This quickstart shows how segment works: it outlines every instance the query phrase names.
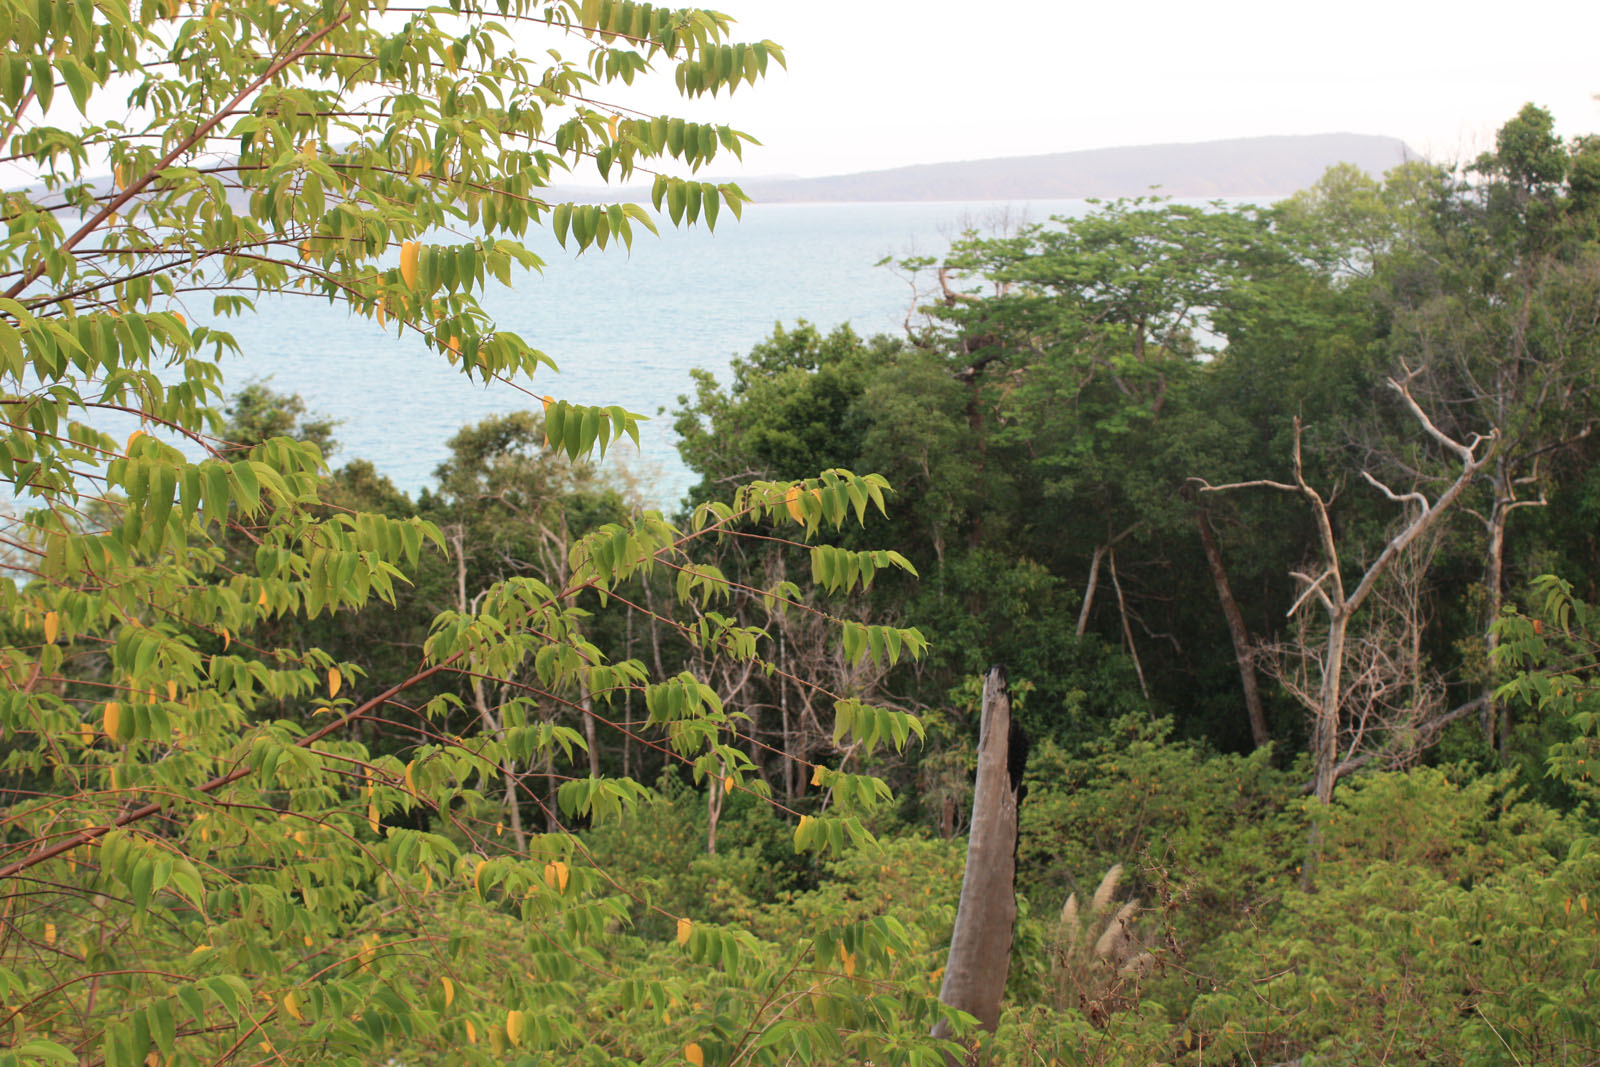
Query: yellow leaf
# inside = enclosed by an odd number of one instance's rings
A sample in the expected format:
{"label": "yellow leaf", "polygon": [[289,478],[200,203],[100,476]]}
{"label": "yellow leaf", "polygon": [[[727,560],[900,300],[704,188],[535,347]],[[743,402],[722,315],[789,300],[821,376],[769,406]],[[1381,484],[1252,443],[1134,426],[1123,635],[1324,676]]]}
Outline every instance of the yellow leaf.
{"label": "yellow leaf", "polygon": [[794,485],[789,488],[785,496],[785,502],[788,512],[796,522],[804,523],[804,513],[799,503],[801,492],[799,485]]}
{"label": "yellow leaf", "polygon": [[301,154],[307,158],[315,158],[317,153],[317,142],[315,138],[308,138],[301,148]]}
{"label": "yellow leaf", "polygon": [[615,141],[618,135],[619,116],[613,113],[608,120],[608,132],[610,140]]}
{"label": "yellow leaf", "polygon": [[461,343],[458,336],[451,336],[448,341],[447,346],[452,353],[459,354],[461,350]]}
{"label": "yellow leaf", "polygon": [[376,313],[376,318],[380,328],[384,328],[386,321],[386,297],[380,296],[377,300],[375,309]]}
{"label": "yellow leaf", "polygon": [[54,611],[47,611],[44,617],[43,628],[46,644],[55,644],[59,631],[59,614]]}
{"label": "yellow leaf", "polygon": [[698,1067],[703,1067],[704,1063],[704,1053],[698,1043],[691,1042],[684,1047],[684,1057],[687,1062]]}
{"label": "yellow leaf", "polygon": [[174,317],[178,322],[180,326],[186,327],[186,317],[180,312],[172,312]]}
{"label": "yellow leaf", "polygon": [[417,794],[417,789],[415,784],[413,775],[414,761],[408,762],[404,770],[404,780],[407,790],[413,794]]}
{"label": "yellow leaf", "polygon": [[676,937],[677,943],[681,945],[686,944],[690,937],[692,926],[691,920],[687,918],[679,918],[677,922]]}
{"label": "yellow leaf", "polygon": [[497,821],[494,830],[496,837],[503,836],[504,830],[504,821]]}
{"label": "yellow leaf", "polygon": [[121,715],[119,704],[113,700],[105,704],[103,716],[103,732],[113,740],[118,740]]}
{"label": "yellow leaf", "polygon": [[552,861],[545,866],[544,878],[548,887],[564,893],[568,883],[570,873],[566,864],[561,861]]}
{"label": "yellow leaf", "polygon": [[49,945],[55,945],[57,937],[57,930],[54,923],[46,922],[44,929],[44,936],[45,942]]}
{"label": "yellow leaf", "polygon": [[328,684],[330,699],[336,697],[342,686],[342,675],[338,668],[330,668],[328,672]]}
{"label": "yellow leaf", "polygon": [[856,956],[852,953],[843,953],[843,965],[845,976],[853,976],[856,966]]}
{"label": "yellow leaf", "polygon": [[223,650],[226,651],[229,647],[231,643],[231,636],[229,631],[226,627],[221,630],[221,635],[223,639]]}
{"label": "yellow leaf", "polygon": [[820,787],[823,783],[823,777],[825,768],[819,764],[814,767],[810,780],[811,785]]}
{"label": "yellow leaf", "polygon": [[313,946],[314,942],[310,935],[303,935],[303,944],[307,947]]}
{"label": "yellow leaf", "polygon": [[517,1010],[509,1010],[506,1017],[506,1033],[512,1044],[520,1044],[520,1039],[524,1026],[524,1014]]}
{"label": "yellow leaf", "polygon": [[546,395],[541,398],[544,412],[548,413],[549,409],[553,406],[555,402],[553,396]]}
{"label": "yellow leaf", "polygon": [[296,994],[292,991],[284,995],[282,1002],[285,1010],[288,1014],[298,1021],[304,1021],[304,1016],[300,1008]]}
{"label": "yellow leaf", "polygon": [[269,602],[264,585],[258,594],[257,605],[263,607],[269,607]]}
{"label": "yellow leaf", "polygon": [[447,1008],[452,1004],[455,994],[454,986],[452,980],[446,976],[441,976],[440,980],[444,996],[444,1003]]}
{"label": "yellow leaf", "polygon": [[178,694],[178,686],[175,680],[169,680],[166,684],[166,689],[169,701],[176,701]]}
{"label": "yellow leaf", "polygon": [[402,243],[400,262],[401,276],[406,285],[411,288],[415,288],[418,275],[418,264],[420,247],[417,241],[406,241]]}
{"label": "yellow leaf", "polygon": [[120,188],[126,188],[128,184],[129,171],[127,163],[118,163],[114,169],[115,184]]}
{"label": "yellow leaf", "polygon": [[488,865],[488,860],[479,860],[475,866],[473,874],[473,878],[475,889],[481,896],[481,876]]}
{"label": "yellow leaf", "polygon": [[369,826],[374,834],[379,834],[381,831],[381,825],[379,813],[375,803],[369,803],[367,814],[367,818]]}
{"label": "yellow leaf", "polygon": [[733,776],[729,775],[724,779],[723,784],[725,791],[732,792],[736,786],[736,782]]}
{"label": "yellow leaf", "polygon": [[143,429],[136,429],[130,433],[125,446],[125,453],[131,452],[132,447],[135,441],[140,437],[144,435]]}
{"label": "yellow leaf", "polygon": [[83,745],[88,746],[93,744],[94,738],[93,730],[89,723],[85,722],[79,723],[79,736]]}
{"label": "yellow leaf", "polygon": [[471,1020],[467,1020],[465,1026],[466,1031],[469,1043],[476,1044],[477,1040],[477,1034],[475,1026]]}

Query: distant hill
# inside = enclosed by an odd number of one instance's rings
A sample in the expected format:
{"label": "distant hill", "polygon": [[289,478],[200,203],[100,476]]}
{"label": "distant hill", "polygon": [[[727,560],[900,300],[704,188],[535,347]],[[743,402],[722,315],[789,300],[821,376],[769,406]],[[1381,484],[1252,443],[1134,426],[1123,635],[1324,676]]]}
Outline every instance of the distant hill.
{"label": "distant hill", "polygon": [[759,202],[1005,200],[1135,196],[1159,185],[1161,194],[1181,197],[1284,196],[1314,183],[1330,165],[1349,162],[1376,176],[1418,154],[1397,138],[1352,134],[1323,134],[1300,136],[1274,136],[1180,144],[1145,145],[1030,156],[910,166],[878,171],[809,179],[750,180],[740,183],[745,192]]}
{"label": "distant hill", "polygon": [[[1334,163],[1350,163],[1376,176],[1405,161],[1422,157],[1398,138],[1338,133],[1294,136],[1271,136],[1202,142],[1133,146],[1051,154],[919,165],[817,178],[755,178],[740,180],[741,188],[758,202],[937,201],[1069,199],[1142,195],[1158,185],[1160,194],[1186,198],[1284,196],[1311,185]],[[597,188],[552,190],[558,196],[590,201],[604,196]],[[648,190],[630,189],[619,194],[643,200]]]}

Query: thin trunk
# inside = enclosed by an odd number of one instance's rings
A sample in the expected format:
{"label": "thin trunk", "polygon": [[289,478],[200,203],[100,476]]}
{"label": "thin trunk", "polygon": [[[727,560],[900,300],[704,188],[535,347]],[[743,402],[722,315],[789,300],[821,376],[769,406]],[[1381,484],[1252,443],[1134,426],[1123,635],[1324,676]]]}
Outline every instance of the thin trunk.
{"label": "thin trunk", "polygon": [[546,781],[546,790],[544,806],[547,832],[553,834],[561,832],[562,828],[559,821],[559,807],[556,794],[561,783],[555,772],[552,752],[547,750],[543,759],[543,770]]}
{"label": "thin trunk", "polygon": [[593,714],[591,695],[585,687],[581,693],[580,702],[588,751],[589,772],[592,778],[600,778],[600,767],[596,724]]}
{"label": "thin trunk", "polygon": [[1148,701],[1150,697],[1147,683],[1137,651],[1122,590],[1118,579],[1114,549],[1109,554],[1109,564],[1110,574],[1118,605],[1122,628],[1127,648],[1135,669],[1143,697]]}
{"label": "thin trunk", "polygon": [[719,775],[708,783],[707,800],[708,820],[707,855],[715,855],[717,833],[724,797],[723,776],[725,768],[719,766]]}
{"label": "thin trunk", "polygon": [[[634,687],[630,685],[623,688],[623,713],[622,717],[625,727],[623,734],[622,775],[624,779],[631,777],[632,769],[632,742],[631,697]],[[624,660],[633,659],[634,642],[633,638],[634,612],[629,610],[626,615]]]}
{"label": "thin trunk", "polygon": [[783,781],[786,800],[793,801],[797,795],[796,779],[800,778],[797,759],[793,750],[794,741],[788,699],[786,645],[784,636],[780,629],[778,640],[778,653],[779,671],[777,679],[781,720],[783,759]]}
{"label": "thin trunk", "polygon": [[1270,739],[1265,722],[1248,631],[1238,604],[1231,591],[1231,585],[1207,513],[1203,511],[1195,511],[1196,522],[1221,607],[1226,620],[1234,650],[1254,746],[1259,747],[1266,745]]}
{"label": "thin trunk", "polygon": [[[1008,971],[1016,919],[1015,870],[1022,771],[1026,763],[1027,741],[1011,718],[1004,669],[992,667],[985,681],[982,703],[977,767],[964,878],[939,1000],[945,1004],[973,1015],[984,1030],[996,1030]],[[949,1038],[949,1029],[942,1021],[933,1028],[933,1037]],[[946,1057],[950,1067],[962,1062],[954,1057]]]}
{"label": "thin trunk", "polygon": [[1485,742],[1493,748],[1497,745],[1503,757],[1506,750],[1506,735],[1510,727],[1509,707],[1497,708],[1494,698],[1493,667],[1499,639],[1493,625],[1501,613],[1503,601],[1504,546],[1507,510],[1501,503],[1503,496],[1496,485],[1496,500],[1487,522],[1488,536],[1485,582],[1486,594],[1484,636],[1485,656],[1485,675],[1481,693],[1484,703],[1480,716]]}
{"label": "thin trunk", "polygon": [[1103,558],[1109,549],[1109,545],[1100,545],[1095,548],[1092,558],[1090,571],[1076,628],[1076,636],[1080,638],[1084,636],[1097,589],[1100,565]]}
{"label": "thin trunk", "polygon": [[[508,758],[500,767],[504,789],[504,804],[507,811],[507,817],[519,854],[525,854],[527,846],[526,836],[521,822],[514,763]],[[450,537],[457,561],[457,580],[458,610],[464,614],[472,610],[466,587],[466,571],[463,528],[459,525],[451,528]],[[497,739],[504,737],[501,725],[494,716],[488,704],[482,679],[474,668],[470,678],[475,707],[486,732]]]}
{"label": "thin trunk", "polygon": [[1347,632],[1351,612],[1341,604],[1329,613],[1329,631],[1319,695],[1319,706],[1314,725],[1313,752],[1315,779],[1314,795],[1323,804],[1330,803],[1336,779],[1338,738],[1342,700],[1342,671]]}
{"label": "thin trunk", "polygon": [[[975,373],[969,382],[969,398],[967,409],[969,428],[973,431],[977,460],[974,473],[975,482],[981,486],[985,472],[987,448],[983,412],[981,406],[981,375]],[[984,509],[980,507],[972,510],[968,536],[968,548],[977,549],[982,545],[984,530],[983,521]]]}
{"label": "thin trunk", "polygon": [[661,652],[658,620],[654,609],[652,585],[647,575],[644,582],[646,606],[650,619],[650,638],[653,660],[658,680],[665,680],[667,676],[663,666]]}

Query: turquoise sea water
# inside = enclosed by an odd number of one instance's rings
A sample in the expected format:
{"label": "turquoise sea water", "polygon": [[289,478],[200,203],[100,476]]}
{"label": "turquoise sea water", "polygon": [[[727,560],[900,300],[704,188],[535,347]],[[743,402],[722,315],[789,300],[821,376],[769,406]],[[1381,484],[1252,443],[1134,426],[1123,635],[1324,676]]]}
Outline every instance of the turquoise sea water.
{"label": "turquoise sea water", "polygon": [[[861,335],[899,331],[914,295],[905,279],[875,264],[884,257],[942,253],[963,226],[989,227],[1003,213],[1036,221],[1085,210],[1080,201],[1019,205],[977,203],[751,205],[737,224],[725,213],[714,235],[700,228],[637,234],[630,254],[620,245],[575,257],[544,234],[533,235],[528,246],[548,261],[544,273],[517,278],[513,289],[491,288],[485,303],[500,327],[514,331],[553,358],[562,370],[524,385],[574,402],[618,404],[648,416],[638,454],[627,444],[622,459],[646,477],[653,504],[672,506],[693,480],[674,450],[670,411],[690,386],[689,369],[701,366],[725,377],[728,361],[770,334],[774,325],[806,319],[826,328],[849,321]],[[216,323],[234,334],[246,354],[224,364],[230,390],[252,380],[267,380],[276,391],[302,395],[310,411],[338,419],[336,465],[357,457],[368,459],[410,493],[429,483],[455,431],[486,416],[530,406],[530,397],[502,385],[475,385],[412,337],[401,339],[318,299],[286,296],[260,302],[258,315]]]}

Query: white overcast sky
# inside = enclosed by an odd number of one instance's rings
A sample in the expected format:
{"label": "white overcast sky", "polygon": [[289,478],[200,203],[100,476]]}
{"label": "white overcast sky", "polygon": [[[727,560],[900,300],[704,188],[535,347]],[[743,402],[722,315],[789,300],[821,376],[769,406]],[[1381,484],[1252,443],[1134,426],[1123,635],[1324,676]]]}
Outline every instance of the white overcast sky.
{"label": "white overcast sky", "polygon": [[765,146],[747,153],[746,175],[785,173],[813,176],[923,163],[1140,144],[1279,134],[1356,132],[1400,137],[1432,159],[1460,158],[1490,146],[1494,129],[1530,100],[1552,110],[1563,135],[1600,131],[1600,0],[1348,0],[1340,4],[1302,0],[1101,0],[1052,3],[1018,0],[720,0],[712,5],[738,19],[737,39],[773,39],[786,47],[790,70],[703,108],[660,100],[661,110],[726,121],[759,137]]}

